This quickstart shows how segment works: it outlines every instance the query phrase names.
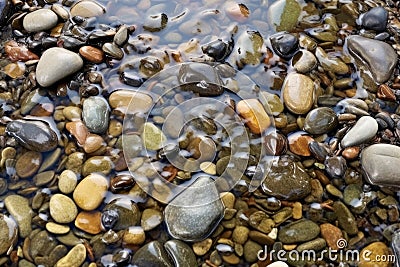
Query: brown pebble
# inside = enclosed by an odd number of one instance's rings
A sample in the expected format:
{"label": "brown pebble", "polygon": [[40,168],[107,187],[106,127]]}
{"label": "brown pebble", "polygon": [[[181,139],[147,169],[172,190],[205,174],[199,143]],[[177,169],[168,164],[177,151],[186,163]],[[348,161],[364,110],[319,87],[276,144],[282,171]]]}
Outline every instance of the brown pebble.
{"label": "brown pebble", "polygon": [[51,103],[43,103],[38,105],[37,105],[30,111],[30,115],[35,116],[40,116],[38,117],[45,116],[50,116],[53,114],[54,110],[54,105]]}
{"label": "brown pebble", "polygon": [[234,254],[229,254],[231,255],[223,255],[222,257],[225,262],[232,265],[236,265],[240,263],[240,258],[238,257]]}
{"label": "brown pebble", "polygon": [[258,99],[248,99],[239,101],[236,108],[239,115],[245,119],[245,123],[250,129],[251,133],[259,134],[265,131],[270,125],[270,119],[265,110],[263,106]]}
{"label": "brown pebble", "polygon": [[80,145],[86,144],[85,143],[86,139],[89,133],[89,131],[86,126],[82,121],[72,121],[74,122],[70,122],[66,123],[66,128],[77,140]]}
{"label": "brown pebble", "polygon": [[21,61],[36,60],[40,58],[37,55],[30,51],[28,49],[26,46],[18,44],[16,41],[11,40],[6,43],[4,47],[7,55],[11,61]]}
{"label": "brown pebble", "polygon": [[289,144],[289,148],[291,152],[297,155],[304,156],[310,156],[311,154],[310,150],[309,149],[309,143],[315,140],[311,137],[306,135],[303,135],[296,133],[291,135],[288,138]]}
{"label": "brown pebble", "polygon": [[393,91],[389,86],[385,84],[381,84],[378,89],[377,93],[377,97],[383,100],[394,101],[396,100],[396,97]]}
{"label": "brown pebble", "polygon": [[335,250],[339,249],[338,245],[338,241],[341,239],[343,239],[343,236],[341,230],[337,227],[329,223],[325,223],[320,225],[321,232],[321,236],[325,239],[329,247]]}
{"label": "brown pebble", "polygon": [[22,156],[17,159],[15,167],[17,175],[22,178],[27,178],[35,174],[39,168],[42,162],[42,157],[41,153],[33,151],[29,151],[22,154]]}
{"label": "brown pebble", "polygon": [[92,153],[99,149],[104,143],[104,141],[102,137],[96,134],[89,133],[87,136],[87,137],[83,146],[84,149],[86,153]]}
{"label": "brown pebble", "polygon": [[93,234],[97,234],[101,232],[102,231],[101,220],[101,212],[97,211],[91,211],[89,212],[85,211],[81,211],[77,216],[75,220],[75,226],[80,229],[88,233]]}
{"label": "brown pebble", "polygon": [[354,147],[348,147],[343,150],[342,155],[345,159],[350,160],[356,159],[358,156],[360,151],[360,147],[356,147],[356,146]]}
{"label": "brown pebble", "polygon": [[79,49],[79,52],[83,58],[89,61],[97,64],[103,62],[104,58],[104,54],[102,50],[92,46],[84,46]]}

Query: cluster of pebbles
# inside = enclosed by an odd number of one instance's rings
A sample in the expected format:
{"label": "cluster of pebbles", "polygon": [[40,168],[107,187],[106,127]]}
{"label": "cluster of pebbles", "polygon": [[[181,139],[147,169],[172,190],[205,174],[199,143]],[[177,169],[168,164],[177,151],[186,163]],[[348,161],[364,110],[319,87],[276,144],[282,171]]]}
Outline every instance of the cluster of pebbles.
{"label": "cluster of pebbles", "polygon": [[[137,1],[51,0],[46,1],[13,0],[0,2],[1,43],[0,76],[0,266],[38,266],[210,266],[333,266],[390,267],[394,258],[379,262],[333,258],[322,252],[330,249],[357,250],[373,259],[383,255],[400,255],[399,195],[400,177],[397,166],[400,162],[400,71],[397,64],[400,51],[400,26],[397,1],[310,1],[290,0],[238,2],[217,0],[167,2],[146,0]],[[275,255],[259,258],[264,251],[315,251],[318,258],[281,261]],[[180,167],[170,162],[171,154],[181,151],[186,164]],[[191,99],[195,105],[175,113],[173,108]],[[154,82],[151,77],[169,69],[178,70]],[[167,180],[170,185],[186,185],[177,195],[161,180]],[[225,104],[224,109],[214,106],[210,98]],[[219,176],[229,177],[220,184],[213,182]],[[230,129],[236,135],[231,141],[227,136]],[[270,159],[265,167],[258,164],[266,158]],[[165,145],[168,140],[175,140],[175,146]],[[183,131],[177,127],[186,123]],[[243,153],[248,157],[243,165]]]}

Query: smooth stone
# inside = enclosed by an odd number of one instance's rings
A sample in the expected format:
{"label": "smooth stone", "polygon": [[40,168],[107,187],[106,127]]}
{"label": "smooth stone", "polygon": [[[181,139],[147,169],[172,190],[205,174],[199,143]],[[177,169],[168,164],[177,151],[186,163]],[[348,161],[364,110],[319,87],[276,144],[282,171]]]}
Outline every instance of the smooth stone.
{"label": "smooth stone", "polygon": [[220,200],[218,191],[212,179],[207,177],[200,177],[180,194],[169,203],[165,209],[164,214],[165,222],[167,226],[169,233],[175,238],[187,241],[198,241],[207,237],[214,229],[223,216],[224,208],[222,201]]}
{"label": "smooth stone", "polygon": [[80,145],[84,145],[86,141],[87,136],[89,135],[89,131],[85,124],[81,121],[79,120],[75,120],[77,121],[68,122],[66,123],[65,127],[70,134],[76,138],[76,139]]}
{"label": "smooth stone", "polygon": [[47,171],[39,173],[33,177],[33,180],[36,186],[43,186],[48,184],[53,181],[54,175],[55,177],[55,172],[53,171]]}
{"label": "smooth stone", "polygon": [[160,242],[156,241],[151,242],[146,244],[136,251],[132,259],[131,263],[135,266],[145,266],[170,267],[175,266],[170,262],[169,257],[167,253],[164,249]]}
{"label": "smooth stone", "polygon": [[43,122],[39,121],[33,121],[15,120],[7,124],[6,131],[7,134],[13,136],[17,140],[19,144],[30,150],[41,152],[45,152],[53,150],[57,147],[58,143],[58,139],[57,135],[48,125]]}
{"label": "smooth stone", "polygon": [[144,29],[150,32],[157,32],[163,30],[167,25],[168,21],[168,17],[166,14],[162,13],[158,14],[151,15],[146,17],[143,23],[143,29]]}
{"label": "smooth stone", "polygon": [[249,240],[244,244],[243,251],[244,257],[246,261],[252,263],[257,261],[258,259],[258,252],[263,249],[263,247],[257,243],[251,240]]}
{"label": "smooth stone", "polygon": [[400,186],[400,174],[397,168],[400,164],[400,149],[398,146],[387,144],[374,144],[362,150],[361,157],[361,165],[365,175],[366,180],[370,183],[375,185],[388,186]]}
{"label": "smooth stone", "polygon": [[311,109],[314,102],[314,82],[309,77],[302,74],[294,73],[290,73],[286,78],[283,87],[282,93],[285,106],[292,112],[296,114],[305,114]]}
{"label": "smooth stone", "polygon": [[263,132],[269,127],[271,123],[270,119],[263,106],[257,99],[248,99],[239,101],[236,107],[238,114],[242,117],[252,133],[259,134]]}
{"label": "smooth stone", "polygon": [[348,65],[343,62],[340,58],[332,57],[329,56],[321,47],[317,47],[315,54],[315,55],[318,60],[320,64],[326,71],[330,71],[336,74],[343,75],[348,73],[350,69],[349,69]]}
{"label": "smooth stone", "polygon": [[82,46],[79,50],[80,55],[85,59],[90,62],[98,64],[104,61],[104,54],[102,50],[92,46]]}
{"label": "smooth stone", "polygon": [[163,125],[163,130],[166,134],[167,135],[173,138],[178,138],[180,134],[181,129],[179,128],[185,124],[184,115],[182,111],[177,107],[170,112],[169,112]]}
{"label": "smooth stone", "polygon": [[113,167],[113,164],[111,160],[108,156],[93,156],[84,162],[81,173],[82,173],[82,176],[88,176],[89,174],[96,173],[107,175],[110,173]]}
{"label": "smooth stone", "polygon": [[343,178],[347,168],[346,160],[342,157],[340,156],[334,156],[330,157],[327,157],[324,162],[326,173],[332,178]]}
{"label": "smooth stone", "polygon": [[208,238],[204,240],[199,242],[193,243],[192,247],[195,254],[195,255],[199,256],[203,256],[204,255],[210,250],[213,243],[212,239]]}
{"label": "smooth stone", "polygon": [[305,250],[312,250],[319,251],[325,248],[327,243],[324,238],[317,238],[312,240],[301,244],[296,247],[296,250],[300,252],[302,252]]}
{"label": "smooth stone", "polygon": [[105,143],[102,137],[96,134],[88,134],[88,135],[85,142],[83,146],[85,152],[89,154],[94,152],[96,151],[104,145],[105,145]]}
{"label": "smooth stone", "polygon": [[32,233],[32,236],[29,237],[30,239],[31,246],[29,247],[29,251],[27,251],[32,258],[36,258],[38,256],[45,255],[49,255],[53,249],[57,246],[57,243],[54,237],[44,230],[42,231],[39,230]]}
{"label": "smooth stone", "polygon": [[153,99],[147,94],[141,92],[137,92],[132,90],[117,90],[112,93],[109,98],[109,103],[112,108],[121,112],[124,114],[128,113],[132,114],[140,112],[141,113],[145,113],[149,111],[153,104]]}
{"label": "smooth stone", "polygon": [[4,73],[10,77],[11,78],[15,79],[23,76],[26,70],[26,67],[24,63],[18,62],[16,63],[11,63],[5,66],[4,69]]}
{"label": "smooth stone", "polygon": [[338,222],[340,227],[349,234],[353,235],[357,234],[358,230],[357,223],[354,216],[348,208],[342,202],[338,201],[333,204],[334,213],[335,212],[336,213]]}
{"label": "smooth stone", "polygon": [[145,122],[143,126],[142,135],[142,140],[145,148],[149,150],[157,150],[163,147],[167,139],[165,135],[162,131],[162,130],[152,123],[148,122]]}
{"label": "smooth stone", "polygon": [[94,235],[98,234],[102,231],[101,218],[101,212],[97,211],[92,211],[88,212],[86,211],[82,211],[76,216],[75,221],[75,226],[81,230]]}
{"label": "smooth stone", "polygon": [[335,112],[331,108],[327,107],[320,107],[310,111],[307,115],[304,122],[304,130],[312,134],[318,135],[328,133],[334,129],[335,129],[338,124],[338,119]]}
{"label": "smooth stone", "polygon": [[82,244],[77,244],[70,250],[66,256],[62,258],[56,263],[55,267],[79,267],[85,261],[86,257],[86,247]]}
{"label": "smooth stone", "polygon": [[27,151],[18,158],[15,165],[15,169],[18,176],[22,178],[27,178],[35,174],[39,168],[42,162],[42,157],[41,153],[33,151]]}
{"label": "smooth stone", "polygon": [[309,241],[317,237],[320,232],[320,228],[317,224],[309,220],[303,219],[291,223],[284,226],[279,230],[278,234],[278,238],[282,243],[287,244],[291,244],[304,242]]}
{"label": "smooth stone", "polygon": [[86,99],[83,103],[82,113],[83,121],[89,130],[89,132],[102,134],[108,129],[109,113],[109,107],[107,101],[102,97],[97,96],[93,96]]}
{"label": "smooth stone", "polygon": [[53,222],[50,222],[46,223],[46,230],[51,233],[56,234],[65,234],[69,232],[70,230],[69,226],[67,225],[58,224]]}
{"label": "smooth stone", "polygon": [[69,13],[63,5],[55,3],[56,4],[52,4],[51,9],[53,12],[57,14],[60,18],[64,20],[68,20],[70,15]]}
{"label": "smooth stone", "polygon": [[297,37],[289,33],[285,32],[281,32],[273,35],[269,37],[272,47],[273,51],[279,56],[285,59],[290,59],[295,53],[298,50],[299,46],[299,41]]}
{"label": "smooth stone", "polygon": [[374,30],[378,32],[381,32],[386,30],[387,23],[388,17],[388,11],[383,7],[374,7],[367,12],[361,15],[360,19],[362,26],[366,28],[367,29]]}
{"label": "smooth stone", "polygon": [[83,0],[78,2],[72,6],[70,12],[72,17],[76,16],[80,16],[86,18],[95,17],[103,15],[106,11],[105,7],[104,7],[96,1],[87,0]]}
{"label": "smooth stone", "polygon": [[19,233],[20,237],[25,238],[31,233],[32,229],[32,216],[33,212],[29,205],[29,200],[21,196],[15,195],[9,195],[4,199],[4,203],[7,210],[10,214],[16,221],[18,225]]}
{"label": "smooth stone", "polygon": [[195,266],[198,264],[194,253],[190,246],[183,242],[179,240],[168,240],[164,245],[164,247],[168,254],[171,258],[174,265],[178,267]]}
{"label": "smooth stone", "polygon": [[[121,230],[129,228],[129,227],[138,225],[140,222],[141,213],[137,204],[130,200],[125,198],[118,198],[113,200],[104,207],[102,221],[104,226],[104,220],[107,219],[107,220],[112,219],[114,220],[112,227],[113,230]],[[113,215],[112,218],[104,218],[109,216],[103,216],[108,213]]]}
{"label": "smooth stone", "polygon": [[127,42],[129,36],[128,35],[128,30],[127,26],[123,25],[118,29],[118,30],[115,35],[113,40],[115,44],[116,44],[121,47]]}
{"label": "smooth stone", "polygon": [[384,83],[389,80],[397,63],[397,55],[394,49],[388,44],[382,41],[375,40],[360,36],[353,35],[346,38],[347,47],[350,53],[356,60],[356,64],[358,67],[362,66],[367,68],[371,71],[372,77],[377,83]]}
{"label": "smooth stone", "polygon": [[378,124],[376,120],[370,116],[362,116],[356,123],[346,134],[343,138],[341,142],[342,147],[347,147],[359,145],[368,141],[372,139],[376,134],[378,130]]}
{"label": "smooth stone", "polygon": [[[392,264],[389,260],[385,261],[383,260],[384,258],[388,258],[389,255],[392,255],[392,253],[384,242],[373,242],[361,250],[360,255],[364,255],[367,257],[360,257],[360,262],[358,263],[358,267],[387,267],[392,266]],[[378,259],[382,259],[382,261],[377,261]]]}
{"label": "smooth stone", "polygon": [[73,198],[75,202],[80,208],[84,210],[89,211],[96,209],[103,201],[108,189],[109,183],[107,179],[103,175],[95,173],[91,173],[82,180],[79,183],[76,187],[73,193]]}
{"label": "smooth stone", "polygon": [[46,50],[42,55],[38,63],[36,70],[36,79],[39,84],[44,87],[50,86],[62,79],[76,72],[81,69],[83,65],[83,61],[79,55],[73,52],[63,48],[53,47]]}
{"label": "smooth stone", "polygon": [[59,175],[58,180],[58,188],[62,193],[67,194],[72,193],[78,183],[78,178],[76,174],[73,171],[69,170],[65,170]]}
{"label": "smooth stone", "polygon": [[321,236],[326,240],[326,242],[331,249],[336,250],[344,248],[342,247],[338,248],[338,241],[344,238],[341,230],[337,227],[329,223],[325,223],[320,225],[321,232]]}
{"label": "smooth stone", "polygon": [[77,207],[76,206],[72,199],[71,200],[68,196],[61,194],[54,194],[50,199],[49,208],[50,206],[50,214],[54,220],[58,223],[69,223],[73,221],[76,217],[78,213]]}
{"label": "smooth stone", "polygon": [[108,55],[113,58],[120,60],[124,57],[124,53],[122,49],[117,46],[116,44],[112,43],[104,43],[103,47],[102,45],[102,50]]}
{"label": "smooth stone", "polygon": [[300,4],[295,0],[279,0],[270,5],[268,11],[268,15],[269,21],[272,27],[277,31],[286,31],[291,32],[296,26],[302,10]]}
{"label": "smooth stone", "polygon": [[163,220],[163,216],[161,211],[154,209],[145,209],[142,214],[141,219],[141,225],[144,231],[149,231],[155,228],[161,224]]}
{"label": "smooth stone", "polygon": [[290,134],[288,137],[289,148],[291,152],[297,155],[304,156],[310,156],[311,152],[309,148],[310,144],[315,140],[313,138],[307,135],[302,132],[297,132]]}
{"label": "smooth stone", "polygon": [[306,171],[296,162],[292,158],[286,157],[280,157],[278,161],[272,165],[270,171],[268,171],[265,179],[262,184],[262,189],[267,195],[274,196],[280,199],[291,200],[297,200],[302,199],[307,196],[311,192],[310,177]]}
{"label": "smooth stone", "polygon": [[0,255],[10,252],[14,246],[16,241],[17,241],[18,232],[18,228],[17,224],[13,219],[8,217],[8,216],[1,214],[0,215]]}
{"label": "smooth stone", "polygon": [[54,12],[49,9],[40,9],[29,13],[24,17],[23,22],[23,26],[26,31],[31,32],[35,32],[46,31],[56,26],[58,21],[58,17],[57,16]]}
{"label": "smooth stone", "polygon": [[272,94],[268,92],[264,92],[264,91],[260,93],[259,100],[262,104],[263,105],[265,110],[268,111],[269,109],[271,113],[276,116],[277,115],[278,115],[284,110],[284,106],[279,96],[275,94]]}
{"label": "smooth stone", "polygon": [[290,266],[286,263],[282,261],[276,261],[266,266],[267,267],[288,267]]}
{"label": "smooth stone", "polygon": [[68,106],[63,109],[63,115],[64,115],[66,119],[71,120],[69,121],[79,120],[81,119],[82,111],[80,108],[72,106]]}
{"label": "smooth stone", "polygon": [[247,227],[243,226],[236,226],[234,230],[233,231],[232,236],[232,240],[237,243],[243,245],[247,241],[250,230]]}
{"label": "smooth stone", "polygon": [[143,244],[146,238],[145,233],[142,227],[138,226],[132,226],[128,228],[126,232],[125,232],[122,240],[125,245],[139,245]]}
{"label": "smooth stone", "polygon": [[302,50],[300,51],[294,55],[293,61],[294,65],[293,66],[295,70],[299,73],[305,73],[309,72],[314,69],[317,65],[318,63],[316,58],[313,53],[307,50]]}

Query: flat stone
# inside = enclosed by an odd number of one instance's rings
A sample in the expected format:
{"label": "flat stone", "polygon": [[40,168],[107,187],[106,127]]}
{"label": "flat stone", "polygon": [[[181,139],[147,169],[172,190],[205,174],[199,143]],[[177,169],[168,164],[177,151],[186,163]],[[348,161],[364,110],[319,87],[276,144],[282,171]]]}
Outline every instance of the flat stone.
{"label": "flat stone", "polygon": [[145,122],[143,126],[142,140],[145,148],[149,150],[157,150],[163,147],[167,139],[164,133],[157,126],[152,123],[148,122]]}
{"label": "flat stone", "polygon": [[128,228],[126,232],[125,232],[122,240],[124,244],[129,245],[139,245],[143,244],[146,238],[145,232],[144,231],[142,227],[138,226],[132,226]]}
{"label": "flat stone", "polygon": [[107,192],[109,184],[108,180],[102,175],[96,173],[92,173],[84,178],[77,186],[74,191],[73,196],[74,201],[80,208],[84,210],[89,211],[96,209],[102,202]]}
{"label": "flat stone", "polygon": [[314,102],[314,83],[311,78],[302,74],[294,73],[290,73],[286,78],[284,83],[282,92],[285,105],[290,111],[296,114],[305,114],[311,109]]}
{"label": "flat stone", "polygon": [[98,133],[100,134],[103,133],[108,129],[109,113],[109,107],[107,101],[102,97],[97,96],[93,96],[86,99],[83,103],[83,109],[82,113],[83,121],[91,133]]}
{"label": "flat stone", "polygon": [[363,66],[370,70],[373,78],[376,83],[384,83],[389,80],[397,63],[397,55],[394,49],[388,44],[382,41],[375,40],[360,36],[353,35],[346,38],[347,46],[350,53],[355,59],[357,67]]}
{"label": "flat stone", "polygon": [[346,205],[339,201],[338,201],[333,204],[333,208],[337,216],[337,219],[341,228],[349,234],[354,235],[358,233],[358,230],[357,223],[354,216],[351,212],[346,206]]}
{"label": "flat stone", "polygon": [[309,220],[304,219],[296,221],[282,227],[281,228],[278,233],[278,238],[282,243],[286,244],[290,244],[299,243],[311,240],[318,236],[320,232],[320,227],[315,223]]}
{"label": "flat stone", "polygon": [[23,22],[23,26],[26,31],[31,32],[37,32],[49,30],[57,25],[58,19],[57,15],[52,11],[49,9],[40,9],[29,13],[24,17]]}
{"label": "flat stone", "polygon": [[50,199],[49,207],[50,213],[50,214],[54,220],[58,223],[70,223],[76,218],[78,211],[76,206],[72,199],[71,200],[68,196],[61,194],[54,194]]}
{"label": "flat stone", "polygon": [[9,195],[4,199],[5,206],[10,215],[15,219],[18,224],[19,233],[20,237],[25,238],[31,233],[32,229],[32,216],[33,212],[29,205],[29,200],[21,196],[15,195]]}
{"label": "flat stone", "polygon": [[80,16],[85,18],[94,17],[100,16],[104,14],[106,11],[105,7],[104,7],[96,1],[87,0],[83,0],[78,2],[72,6],[70,12],[72,17],[76,16]]}
{"label": "flat stone", "polygon": [[48,222],[47,224],[46,222],[46,230],[51,233],[56,234],[65,234],[69,232],[70,230],[69,226],[68,225],[64,225],[52,222]]}
{"label": "flat stone", "polygon": [[366,142],[372,139],[376,134],[378,130],[378,124],[376,120],[370,116],[362,116],[356,123],[350,130],[350,131],[346,133],[341,142],[342,147],[346,147],[358,145]]}
{"label": "flat stone", "polygon": [[244,120],[246,124],[249,128],[251,132],[256,134],[260,134],[266,130],[271,124],[270,119],[263,106],[257,99],[245,99],[247,100],[242,100],[237,103],[236,109],[238,113]]}
{"label": "flat stone", "polygon": [[125,114],[129,112],[133,114],[138,112],[145,113],[149,111],[153,104],[153,99],[149,95],[144,93],[131,90],[117,90],[112,93],[109,98],[109,103],[112,108]]}
{"label": "flat stone", "polygon": [[330,108],[326,107],[321,107],[312,110],[308,113],[304,122],[304,130],[312,134],[318,135],[320,134],[327,133],[335,129],[338,124],[338,119],[335,112]]}
{"label": "flat stone", "polygon": [[214,229],[223,216],[224,208],[222,201],[220,200],[218,191],[212,179],[207,177],[200,177],[191,185],[169,203],[165,209],[164,214],[165,221],[169,232],[174,238],[181,239],[185,241],[198,241],[207,237]]}
{"label": "flat stone", "polygon": [[75,226],[81,230],[94,235],[98,234],[102,231],[101,220],[101,213],[98,211],[92,211],[88,212],[86,211],[82,211],[76,216],[75,221]]}
{"label": "flat stone", "polygon": [[17,224],[13,219],[8,217],[8,216],[1,214],[0,215],[0,255],[10,252],[14,245],[17,239],[18,235],[18,228]]}
{"label": "flat stone", "polygon": [[62,79],[76,72],[83,67],[83,61],[79,55],[66,49],[57,47],[53,47],[46,50],[42,55],[38,63],[36,70],[36,77],[37,81],[41,86],[46,87],[50,86]]}
{"label": "flat stone", "polygon": [[86,249],[84,245],[82,244],[77,244],[70,250],[66,256],[62,258],[56,263],[55,267],[76,267],[81,266],[81,264],[85,261],[86,257]]}
{"label": "flat stone", "polygon": [[400,149],[398,146],[387,144],[374,144],[364,149],[361,154],[361,165],[365,175],[366,180],[370,183],[375,185],[388,186],[400,186],[400,174],[397,168],[400,166]]}
{"label": "flat stone", "polygon": [[42,162],[42,157],[41,153],[33,151],[27,151],[18,158],[15,167],[17,175],[22,178],[27,178],[35,174],[39,168]]}

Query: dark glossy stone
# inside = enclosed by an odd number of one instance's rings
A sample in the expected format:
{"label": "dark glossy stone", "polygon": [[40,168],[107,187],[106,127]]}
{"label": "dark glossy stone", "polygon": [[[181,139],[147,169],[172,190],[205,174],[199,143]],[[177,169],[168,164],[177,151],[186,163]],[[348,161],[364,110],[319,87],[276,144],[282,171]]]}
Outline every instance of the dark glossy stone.
{"label": "dark glossy stone", "polygon": [[117,211],[113,210],[107,210],[102,213],[101,220],[102,224],[105,229],[112,229],[115,225],[117,222],[119,218],[119,214]]}
{"label": "dark glossy stone", "polygon": [[180,84],[180,88],[185,91],[191,91],[197,93],[201,96],[217,96],[221,95],[225,91],[221,85],[221,80],[217,73],[213,67],[207,64],[201,63],[191,63],[182,65],[179,71],[178,76],[178,80]]}
{"label": "dark glossy stone", "polygon": [[9,18],[10,17],[13,6],[12,7],[11,1],[7,0],[1,0],[0,3],[0,26],[5,26],[7,23],[7,21]]}
{"label": "dark glossy stone", "polygon": [[282,154],[286,152],[287,148],[288,142],[285,136],[279,133],[274,133],[267,134],[264,138],[264,143],[265,151],[267,155],[273,155],[277,156]]}
{"label": "dark glossy stone", "polygon": [[174,266],[179,267],[193,266],[197,266],[196,256],[190,246],[183,242],[178,240],[168,240],[164,245],[164,247],[168,253],[168,254],[172,259]]}
{"label": "dark glossy stone", "polygon": [[142,77],[136,72],[132,70],[126,70],[120,74],[120,78],[122,81],[124,83],[131,86],[135,87],[139,87],[144,83],[145,79]]}
{"label": "dark glossy stone", "polygon": [[334,156],[332,157],[328,157],[324,162],[327,174],[332,178],[343,178],[344,173],[345,174],[347,167],[346,161],[343,157],[339,156]]}
{"label": "dark glossy stone", "polygon": [[311,153],[314,158],[321,162],[323,162],[328,155],[328,152],[326,148],[321,145],[317,142],[315,141],[313,141],[309,143],[309,149]]}
{"label": "dark glossy stone", "polygon": [[293,35],[286,32],[281,32],[276,34],[275,34],[270,37],[271,44],[274,51],[277,54],[281,57],[285,59],[290,59],[295,53],[298,49],[299,42],[297,37]]}
{"label": "dark glossy stone", "polygon": [[388,17],[388,13],[385,8],[381,7],[375,7],[370,10],[362,15],[361,18],[361,25],[367,29],[378,31],[378,32],[385,31],[386,29]]}
{"label": "dark glossy stone", "polygon": [[[106,215],[110,216],[111,221],[109,225],[115,224],[112,228],[114,230],[121,230],[126,229],[132,226],[138,225],[140,221],[140,211],[136,203],[128,199],[118,198],[113,200],[104,207],[102,219],[105,218],[105,212],[107,211]],[[117,222],[113,223],[115,213],[110,213],[115,211],[118,215]]]}
{"label": "dark glossy stone", "polygon": [[338,119],[335,113],[331,108],[325,107],[322,107],[314,109],[308,113],[305,119],[304,126],[304,130],[310,133],[310,134],[314,134],[317,135],[327,133],[335,129],[338,124]]}
{"label": "dark glossy stone", "polygon": [[28,149],[39,152],[45,152],[50,151],[56,148],[58,144],[58,139],[57,135],[48,125],[43,122],[39,121],[32,121],[16,120],[7,124],[6,131],[7,134],[14,137],[18,142],[21,145]]}
{"label": "dark glossy stone", "polygon": [[156,241],[153,241],[143,246],[138,250],[137,250],[132,259],[133,266],[144,267],[173,267],[174,265],[170,262],[167,254],[160,242]]}
{"label": "dark glossy stone", "polygon": [[234,45],[233,40],[231,40],[228,42],[224,41],[221,39],[217,39],[201,47],[203,52],[204,53],[213,58],[217,61],[220,62],[224,61],[231,53]]}
{"label": "dark glossy stone", "polygon": [[113,193],[117,193],[117,192],[131,189],[135,183],[135,181],[133,177],[129,175],[119,175],[114,177],[113,177],[110,182],[111,186],[111,190]]}

